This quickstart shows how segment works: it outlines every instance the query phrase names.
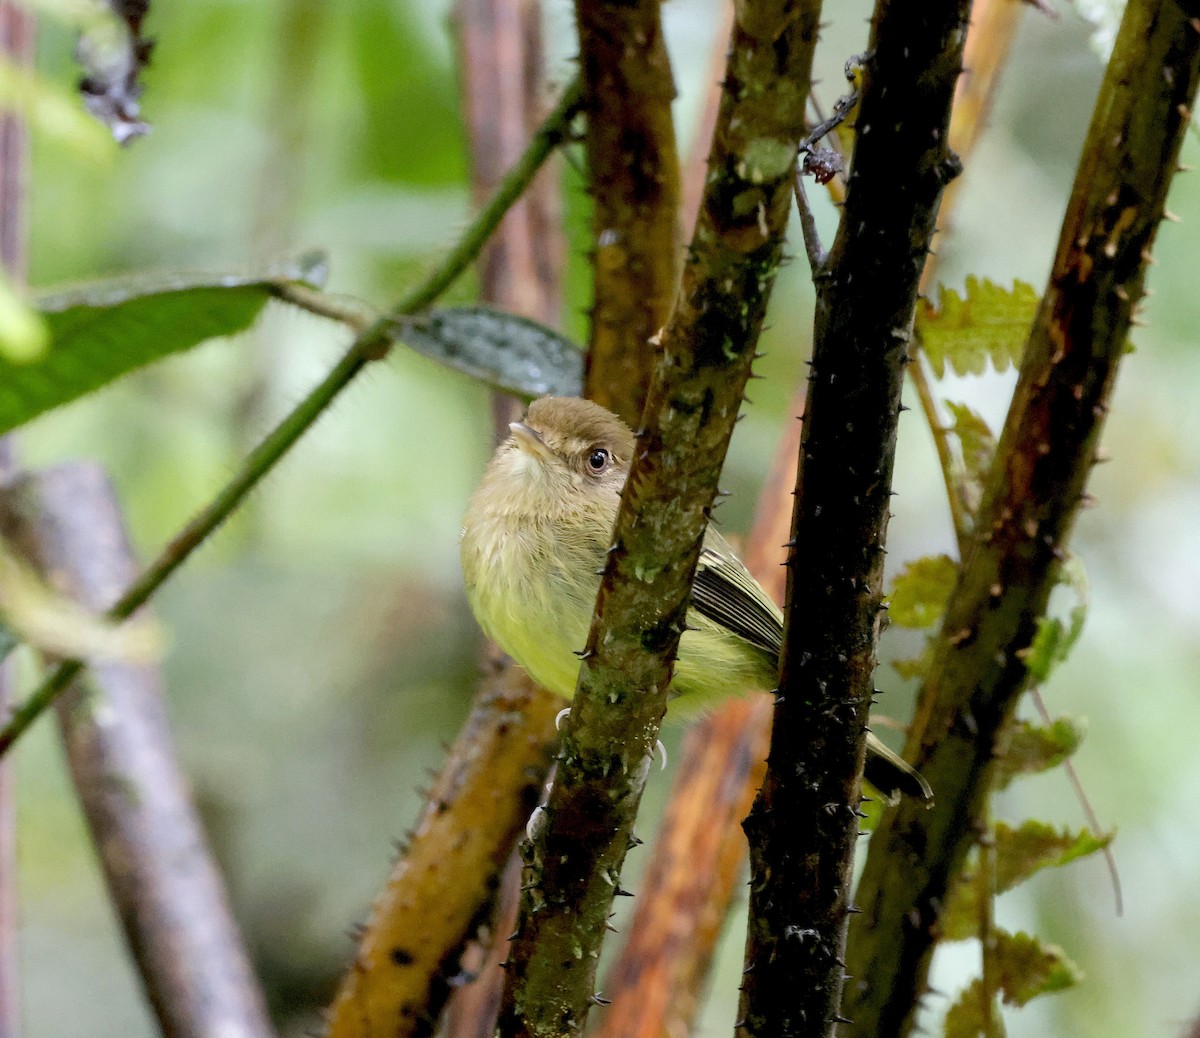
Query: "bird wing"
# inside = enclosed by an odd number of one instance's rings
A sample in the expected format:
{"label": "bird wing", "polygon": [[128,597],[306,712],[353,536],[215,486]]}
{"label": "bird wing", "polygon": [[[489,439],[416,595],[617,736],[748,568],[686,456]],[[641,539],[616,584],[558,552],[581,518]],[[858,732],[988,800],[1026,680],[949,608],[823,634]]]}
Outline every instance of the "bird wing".
{"label": "bird wing", "polygon": [[703,615],[777,659],[782,647],[782,614],[719,534],[710,528],[701,552],[692,592],[692,605]]}

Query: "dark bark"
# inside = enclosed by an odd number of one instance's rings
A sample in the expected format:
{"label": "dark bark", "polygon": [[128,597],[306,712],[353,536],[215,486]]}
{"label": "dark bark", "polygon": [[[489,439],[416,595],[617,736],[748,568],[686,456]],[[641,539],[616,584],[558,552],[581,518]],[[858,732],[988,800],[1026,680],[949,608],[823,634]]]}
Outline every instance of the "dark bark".
{"label": "dark bark", "polygon": [[853,980],[847,1001],[853,1035],[887,1038],[911,1032],[938,933],[939,907],[981,825],[996,744],[1028,679],[1022,656],[1044,611],[1080,504],[1146,269],[1200,78],[1200,3],[1171,0],[1134,0],[1128,5],[1092,121],[1048,285],[1025,352],[1018,381],[976,525],[976,532],[938,637],[909,742],[918,765],[936,790],[936,806],[928,812],[907,804],[887,816],[873,837],[858,895],[863,914],[855,928],[849,958]]}
{"label": "dark bark", "polygon": [[740,1027],[748,1034],[774,1037],[830,1034],[838,1017],[860,787],[881,610],[883,560],[902,381],[916,297],[943,186],[959,169],[946,144],[951,102],[959,75],[970,0],[943,0],[914,7],[891,0],[879,0],[874,17],[843,217],[825,265],[818,272],[814,349],[800,458],[789,564],[785,648],[766,779],[745,826],[750,841],[752,882]]}

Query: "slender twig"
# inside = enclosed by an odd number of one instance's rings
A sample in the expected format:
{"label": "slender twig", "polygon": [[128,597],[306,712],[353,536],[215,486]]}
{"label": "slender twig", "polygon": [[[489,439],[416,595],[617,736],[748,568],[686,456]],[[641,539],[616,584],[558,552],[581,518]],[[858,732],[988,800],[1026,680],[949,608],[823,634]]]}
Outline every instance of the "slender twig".
{"label": "slender twig", "polygon": [[366,302],[351,296],[330,294],[296,281],[276,281],[269,284],[269,292],[276,298],[313,314],[343,324],[358,334],[364,333],[379,317],[378,312]]}
{"label": "slender twig", "polygon": [[908,1032],[924,992],[945,893],[978,830],[999,738],[1029,680],[1023,654],[1045,609],[1077,514],[1136,306],[1143,296],[1143,280],[1200,81],[1200,2],[1130,0],[1100,92],[1051,273],[1023,358],[1016,388],[978,514],[975,536],[932,649],[930,667],[910,736],[910,752],[938,795],[930,812],[904,805],[886,816],[873,836],[858,895],[864,911],[848,961],[856,980],[848,1010],[855,1023],[849,1035],[894,1038]]}
{"label": "slender twig", "polygon": [[997,1019],[998,1007],[996,1002],[999,986],[996,974],[994,903],[995,893],[996,853],[990,806],[984,809],[981,821],[984,826],[978,845],[979,866],[975,879],[978,893],[977,902],[979,907],[978,936],[981,952],[981,1014],[984,1038],[997,1038]]}
{"label": "slender twig", "polygon": [[933,440],[946,490],[948,504],[960,557],[965,555],[971,532],[970,516],[965,503],[963,473],[951,450],[949,431],[942,418],[937,401],[924,366],[924,359],[919,350],[914,350],[907,371],[909,379],[916,392],[921,409]]}
{"label": "slender twig", "polygon": [[801,227],[802,236],[812,278],[816,282],[823,268],[826,258],[826,252],[821,242],[814,215],[803,181],[803,173],[797,169],[794,184],[794,194]]}
{"label": "slender twig", "polygon": [[819,18],[816,4],[749,0],[739,5],[702,211],[688,256],[678,303],[664,332],[631,472],[624,491],[577,689],[564,734],[563,747],[543,826],[530,847],[520,922],[513,944],[499,1034],[566,1037],[580,1033],[592,1004],[598,955],[654,749],[705,527],[781,254]]}
{"label": "slender twig", "polygon": [[[950,145],[965,163],[983,135],[1002,74],[1006,66],[1013,41],[1027,5],[1006,0],[975,0],[963,58],[965,70],[957,85],[950,126]],[[933,439],[947,493],[947,499],[961,559],[965,554],[971,529],[964,469],[956,463],[950,447],[948,434],[921,355],[921,340],[915,335],[911,343],[908,373]],[[938,236],[945,233],[952,220],[963,181],[955,178],[947,187],[940,207]],[[922,275],[920,293],[927,296],[936,282],[938,253],[931,251]]]}
{"label": "slender twig", "polygon": [[[1099,834],[1104,831],[1099,819],[1085,790],[1072,760],[1066,759],[1062,764],[1087,822],[1094,833]],[[1111,841],[1103,847],[1103,853],[1109,874],[1114,896],[1115,912],[1118,917],[1123,916],[1123,894],[1119,871],[1112,848]],[[1030,690],[1030,696],[1044,724],[1050,726],[1053,722],[1040,689],[1035,687]]]}
{"label": "slender twig", "polygon": [[[409,292],[387,317],[380,318],[358,336],[339,362],[248,456],[237,474],[168,545],[107,612],[108,619],[123,620],[142,604],[175,572],[197,547],[225,521],[266,474],[271,471],[367,363],[385,357],[391,348],[396,318],[417,313],[432,303],[468,268],[495,227],[563,137],[579,105],[578,83],[571,84],[498,190],[453,249],[425,281]],[[0,756],[5,753],[29,726],[83,669],[83,661],[66,659],[50,672],[30,696],[18,707],[0,732]]]}
{"label": "slender twig", "polygon": [[740,1015],[745,1035],[776,1037],[830,1035],[841,1018],[845,942],[868,714],[873,695],[886,534],[905,361],[918,286],[943,186],[960,168],[945,141],[970,6],[969,0],[932,0],[916,9],[896,0],[880,0],[876,7],[863,81],[851,175],[842,220],[818,285],[814,340],[789,555],[784,647],[766,778],[745,827],[750,844],[751,894]]}

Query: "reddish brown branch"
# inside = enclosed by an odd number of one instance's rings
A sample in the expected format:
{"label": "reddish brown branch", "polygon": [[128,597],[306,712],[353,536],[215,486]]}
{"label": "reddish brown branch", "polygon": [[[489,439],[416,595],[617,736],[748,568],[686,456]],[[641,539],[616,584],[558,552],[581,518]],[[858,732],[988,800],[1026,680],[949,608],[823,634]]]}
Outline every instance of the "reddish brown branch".
{"label": "reddish brown branch", "polygon": [[662,31],[659,0],[576,0],[587,129],[586,145],[594,212],[593,308],[584,396],[600,402],[636,428],[649,385],[656,352],[651,342],[665,325],[676,294],[680,262],[679,206],[680,176],[671,109],[675,89]]}

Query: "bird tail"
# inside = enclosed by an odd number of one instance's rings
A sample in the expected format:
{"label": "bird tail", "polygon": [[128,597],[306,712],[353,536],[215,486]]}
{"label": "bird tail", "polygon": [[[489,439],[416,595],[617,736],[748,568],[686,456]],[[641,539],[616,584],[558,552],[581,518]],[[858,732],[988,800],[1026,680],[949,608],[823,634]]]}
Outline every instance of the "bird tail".
{"label": "bird tail", "polygon": [[929,784],[919,772],[887,747],[874,734],[868,734],[866,763],[864,773],[866,780],[882,794],[894,800],[901,795],[917,798],[927,803],[932,803],[933,792]]}

